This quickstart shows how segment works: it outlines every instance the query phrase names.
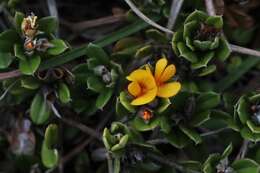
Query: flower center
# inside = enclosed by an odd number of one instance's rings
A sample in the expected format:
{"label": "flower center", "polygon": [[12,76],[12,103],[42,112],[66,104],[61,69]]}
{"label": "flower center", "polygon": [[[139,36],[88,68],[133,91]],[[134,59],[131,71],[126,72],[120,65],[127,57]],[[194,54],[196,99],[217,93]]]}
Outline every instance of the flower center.
{"label": "flower center", "polygon": [[256,125],[260,125],[260,104],[255,104],[250,107],[252,115],[252,119]]}
{"label": "flower center", "polygon": [[200,26],[196,32],[194,39],[197,39],[203,41],[210,40],[214,40],[215,37],[220,35],[220,33],[221,29],[218,29],[212,26],[206,25],[208,24],[201,23]]}

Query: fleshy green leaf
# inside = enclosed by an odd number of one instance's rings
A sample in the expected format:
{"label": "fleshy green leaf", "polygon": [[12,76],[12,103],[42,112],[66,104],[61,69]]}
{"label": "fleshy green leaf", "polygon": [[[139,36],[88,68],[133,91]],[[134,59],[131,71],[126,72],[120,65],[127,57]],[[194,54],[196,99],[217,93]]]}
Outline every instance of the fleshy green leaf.
{"label": "fleshy green leaf", "polygon": [[226,39],[222,37],[220,39],[219,46],[216,51],[216,58],[220,59],[221,61],[225,61],[229,56],[231,52],[230,46],[229,45]]}
{"label": "fleshy green leaf", "polygon": [[13,50],[13,48],[15,44],[16,43],[20,41],[20,38],[18,34],[15,30],[9,29],[10,30],[3,31],[0,35],[0,52],[12,52]]}
{"label": "fleshy green leaf", "polygon": [[102,108],[107,104],[111,97],[113,93],[113,89],[106,89],[102,92],[101,92],[96,101],[96,107],[100,109],[104,109]]}
{"label": "fleshy green leaf", "polygon": [[4,53],[0,52],[0,69],[4,69],[8,67],[12,62],[14,58],[11,53]]}
{"label": "fleshy green leaf", "polygon": [[92,75],[94,76],[90,76],[87,80],[87,85],[88,89],[89,89],[91,90],[99,93],[103,91],[105,87],[104,83],[101,81],[101,79],[96,76]]}
{"label": "fleshy green leaf", "polygon": [[42,145],[41,153],[41,157],[43,165],[48,168],[52,168],[56,166],[57,166],[59,159],[58,150],[56,149],[48,149],[48,148],[45,143],[45,140]]}
{"label": "fleshy green leaf", "polygon": [[39,93],[35,95],[33,100],[32,101],[30,108],[30,116],[32,120],[35,124],[41,124],[45,123],[48,119],[50,115],[50,109],[47,103],[47,102],[43,96]]}
{"label": "fleshy green leaf", "polygon": [[180,125],[180,128],[182,131],[184,133],[192,140],[196,143],[194,144],[198,144],[202,142],[202,139],[199,133],[198,133],[193,129],[187,127],[183,125]]}
{"label": "fleshy green leaf", "polygon": [[107,54],[100,46],[90,43],[87,48],[86,53],[89,58],[93,58],[98,60],[100,63],[101,64],[106,65],[104,64],[109,64],[110,62],[109,63],[109,58]]}
{"label": "fleshy green leaf", "polygon": [[64,52],[68,47],[64,41],[60,39],[53,39],[55,40],[51,40],[50,43],[51,44],[54,46],[47,49],[47,53],[51,55],[58,55]]}
{"label": "fleshy green leaf", "polygon": [[46,147],[49,149],[54,149],[54,148],[58,143],[58,126],[55,124],[52,124],[48,125],[48,126],[45,131],[44,139]]}
{"label": "fleshy green leaf", "polygon": [[63,103],[68,103],[71,99],[70,95],[70,91],[68,87],[65,83],[60,83],[58,86],[58,96],[59,100]]}
{"label": "fleshy green leaf", "polygon": [[205,22],[207,24],[211,26],[215,26],[213,27],[220,29],[223,27],[223,20],[222,16],[209,16]]}
{"label": "fleshy green leaf", "polygon": [[20,32],[21,32],[21,25],[23,21],[23,20],[25,17],[26,16],[22,13],[17,11],[15,14],[15,17],[14,17],[16,29]]}
{"label": "fleshy green leaf", "polygon": [[28,75],[32,75],[38,68],[40,64],[41,60],[40,56],[36,55],[32,55],[34,56],[29,57],[25,60],[20,60],[19,63],[19,70],[24,74]]}
{"label": "fleshy green leaf", "polygon": [[53,33],[57,30],[58,26],[58,22],[56,18],[57,17],[50,16],[46,16],[48,17],[44,17],[38,20],[38,24],[39,26],[38,28],[39,30],[49,34]]}
{"label": "fleshy green leaf", "polygon": [[135,107],[130,104],[130,100],[126,97],[128,97],[126,92],[121,92],[119,98],[120,102],[128,111],[132,113],[136,112]]}
{"label": "fleshy green leaf", "polygon": [[160,119],[158,116],[157,118],[155,117],[153,118],[147,123],[141,118],[138,116],[136,116],[132,122],[132,125],[136,130],[141,131],[146,131],[153,130],[155,127],[160,126]]}
{"label": "fleshy green leaf", "polygon": [[178,44],[177,42],[177,47],[180,54],[180,56],[193,63],[196,63],[198,60],[197,55],[193,52],[187,47],[186,46],[183,42],[179,42]]}
{"label": "fleshy green leaf", "polygon": [[22,45],[20,44],[15,44],[14,47],[14,53],[16,57],[22,60],[26,60],[25,50],[24,50]]}

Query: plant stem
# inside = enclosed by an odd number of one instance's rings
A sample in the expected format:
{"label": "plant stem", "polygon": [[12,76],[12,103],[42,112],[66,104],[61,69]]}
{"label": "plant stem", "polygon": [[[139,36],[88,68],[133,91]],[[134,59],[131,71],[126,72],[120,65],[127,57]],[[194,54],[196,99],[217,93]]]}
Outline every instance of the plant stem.
{"label": "plant stem", "polygon": [[108,153],[107,152],[107,157],[108,169],[109,173],[114,173],[113,170],[113,161],[110,154]]}
{"label": "plant stem", "polygon": [[125,1],[137,16],[144,20],[145,22],[158,29],[166,33],[173,34],[173,31],[170,30],[166,28],[159,25],[145,15],[137,8],[131,0],[125,0]]}
{"label": "plant stem", "polygon": [[240,149],[238,154],[237,155],[235,160],[239,160],[244,158],[247,152],[249,143],[251,143],[247,140],[244,140],[242,145]]}
{"label": "plant stem", "polygon": [[214,6],[213,0],[205,0],[205,4],[207,12],[210,16],[212,16],[216,15],[216,12]]}
{"label": "plant stem", "polygon": [[214,135],[219,133],[230,128],[226,127],[223,127],[225,128],[221,128],[213,131],[206,132],[199,135],[202,137],[204,137]]}
{"label": "plant stem", "polygon": [[147,157],[148,157],[153,160],[162,164],[175,168],[175,169],[180,171],[181,172],[186,173],[190,172],[188,173],[199,173],[198,171],[190,170],[185,169],[184,167],[178,164],[173,161],[161,156],[157,155],[153,153],[149,152],[148,154],[147,152]]}
{"label": "plant stem", "polygon": [[60,119],[67,124],[77,128],[83,132],[99,140],[100,141],[102,141],[101,136],[102,135],[93,129],[79,122],[66,118],[63,117],[63,118]]}
{"label": "plant stem", "polygon": [[185,0],[173,0],[171,5],[171,9],[169,19],[167,24],[167,28],[170,30],[172,30],[176,22],[176,20],[181,9],[182,5],[184,1]]}

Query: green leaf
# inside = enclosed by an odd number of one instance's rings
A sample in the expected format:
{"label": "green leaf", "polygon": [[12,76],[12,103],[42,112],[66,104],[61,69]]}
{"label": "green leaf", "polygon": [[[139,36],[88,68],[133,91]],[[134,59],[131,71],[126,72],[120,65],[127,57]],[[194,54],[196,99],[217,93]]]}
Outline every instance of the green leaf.
{"label": "green leaf", "polygon": [[197,103],[196,108],[196,112],[200,112],[202,111],[211,109],[217,106],[220,102],[220,95],[218,93],[212,92],[208,92],[204,93],[200,94],[201,95],[197,98],[196,103]]}
{"label": "green leaf", "polygon": [[221,156],[223,160],[225,158],[226,158],[231,154],[233,150],[233,146],[231,142],[226,149],[224,151]]}
{"label": "green leaf", "polygon": [[136,111],[135,107],[130,104],[130,100],[129,100],[126,92],[121,92],[119,98],[120,102],[129,112],[133,113],[137,112]]}
{"label": "green leaf", "polygon": [[90,43],[87,48],[86,51],[87,56],[90,58],[92,58],[97,60],[101,63],[100,64],[106,65],[104,64],[109,64],[109,62],[110,64],[109,57],[105,51],[99,46],[92,43]]}
{"label": "green leaf", "polygon": [[41,57],[37,55],[32,55],[34,56],[29,57],[25,60],[20,60],[19,63],[19,69],[22,73],[27,75],[31,75],[37,70],[39,66],[41,61]]}
{"label": "green leaf", "polygon": [[70,91],[68,87],[65,83],[60,83],[58,86],[58,96],[59,100],[63,103],[68,103],[70,100],[71,102]]}
{"label": "green leaf", "polygon": [[54,46],[47,49],[47,53],[51,55],[58,55],[64,52],[68,47],[64,41],[60,39],[53,39],[55,40],[51,40],[50,43],[51,44]]}
{"label": "green leaf", "polygon": [[14,58],[11,53],[6,53],[0,52],[0,69],[4,69],[8,67],[12,62]]}
{"label": "green leaf", "polygon": [[211,65],[206,67],[202,69],[200,73],[199,72],[198,76],[202,77],[210,74],[214,72],[215,70],[216,72],[216,65],[212,65],[214,64]]}
{"label": "green leaf", "polygon": [[40,87],[40,82],[34,78],[32,77],[27,77],[29,76],[22,78],[21,81],[21,86],[27,89],[35,90],[36,89]]}
{"label": "green leaf", "polygon": [[104,89],[103,92],[100,93],[96,101],[96,107],[100,109],[104,109],[102,108],[107,104],[111,97],[113,93],[113,89]]}
{"label": "green leaf", "polygon": [[259,173],[260,169],[259,164],[254,161],[255,160],[247,159],[243,159],[241,160],[235,160],[232,164],[232,168],[238,173]]}
{"label": "green leaf", "polygon": [[216,28],[221,29],[223,26],[223,20],[222,16],[209,16],[205,22],[207,25],[214,26]]}
{"label": "green leaf", "polygon": [[225,61],[229,56],[231,54],[231,50],[229,45],[226,39],[222,37],[220,39],[219,46],[216,50],[216,58],[220,59],[221,61]]}
{"label": "green leaf", "polygon": [[200,134],[193,129],[187,127],[183,125],[180,125],[180,128],[182,131],[184,133],[192,140],[196,143],[194,144],[198,144],[202,142],[202,138],[201,138]]}
{"label": "green leaf", "polygon": [[20,41],[20,38],[18,34],[15,30],[9,29],[10,30],[3,31],[0,35],[0,52],[12,52],[13,50],[14,44]]}
{"label": "green leaf", "polygon": [[146,57],[152,54],[152,46],[151,45],[147,45],[145,46],[144,46],[136,50],[136,52],[134,56],[136,58],[141,58]]}
{"label": "green leaf", "polygon": [[26,60],[25,50],[24,49],[22,45],[20,44],[15,44],[14,47],[14,53],[16,57],[22,60]]}
{"label": "green leaf", "polygon": [[48,148],[45,143],[45,140],[42,145],[41,154],[41,159],[44,166],[48,168],[52,168],[58,165],[59,158],[58,151],[57,149],[48,149]]}
{"label": "green leaf", "polygon": [[39,93],[35,95],[32,101],[30,108],[30,116],[32,120],[35,124],[43,124],[47,121],[49,117],[51,112],[50,113],[50,108],[47,103],[46,99],[44,98],[42,94]]}
{"label": "green leaf", "polygon": [[58,26],[58,22],[56,18],[57,17],[50,16],[46,16],[48,17],[44,17],[38,20],[38,26],[39,24],[38,30],[42,31],[48,34],[54,33],[57,30]]}
{"label": "green leaf", "polygon": [[161,116],[160,119],[160,124],[161,130],[165,133],[169,133],[171,130],[170,120],[165,116]]}
{"label": "green leaf", "polygon": [[183,32],[182,31],[178,31],[174,33],[172,40],[172,47],[176,55],[179,56],[180,53],[177,47],[177,45],[178,43],[183,41]]}
{"label": "green leaf", "polygon": [[192,115],[192,120],[191,118],[190,125],[191,125],[195,127],[197,127],[201,125],[205,122],[210,119],[210,111],[206,110],[208,111],[203,111],[195,113]]}
{"label": "green leaf", "polygon": [[245,139],[255,142],[256,142],[260,141],[260,134],[256,134],[251,131],[250,130],[248,127],[244,127],[244,128],[240,130],[241,136]]}
{"label": "green leaf", "polygon": [[137,115],[131,123],[134,128],[135,129],[139,131],[149,131],[154,129],[155,127],[160,126],[160,119],[159,117],[155,117],[153,118],[147,123],[141,118],[138,116]]}
{"label": "green leaf", "polygon": [[184,146],[188,145],[190,140],[189,139],[183,132],[176,128],[177,129],[173,129],[170,133],[164,134],[167,139],[171,145],[173,145],[175,147],[180,149],[186,147]]}
{"label": "green leaf", "polygon": [[21,25],[23,21],[23,20],[25,17],[25,15],[23,13],[16,11],[14,19],[15,21],[15,26],[17,30],[21,33]]}
{"label": "green leaf", "polygon": [[114,145],[111,149],[111,151],[114,151],[112,152],[120,150],[124,148],[125,148],[126,145],[128,141],[129,137],[129,135],[127,134],[123,136],[120,140],[118,144]]}
{"label": "green leaf", "polygon": [[185,24],[191,21],[203,22],[207,20],[206,19],[208,18],[208,16],[205,12],[197,10],[196,10],[190,14],[186,19],[184,23]]}
{"label": "green leaf", "polygon": [[246,124],[246,123],[250,116],[250,111],[249,113],[250,107],[250,106],[245,97],[246,96],[243,96],[239,99],[238,104],[237,111],[239,118],[241,122],[241,123]]}
{"label": "green leaf", "polygon": [[45,131],[44,139],[46,147],[49,149],[54,149],[54,148],[58,143],[58,126],[55,124],[49,124]]}
{"label": "green leaf", "polygon": [[[196,28],[200,25],[195,21],[191,21],[187,23],[184,25],[183,36],[183,38],[187,38],[187,37],[191,38],[194,30],[196,30]],[[192,47],[191,49],[193,49]]]}
{"label": "green leaf", "polygon": [[170,105],[171,103],[170,99],[166,98],[163,98],[159,100],[159,104],[157,109],[156,112],[158,112],[160,114],[164,112]]}
{"label": "green leaf", "polygon": [[101,81],[101,79],[96,76],[92,75],[94,76],[90,76],[87,80],[87,85],[88,89],[92,90],[92,91],[100,93],[103,92],[103,91],[105,87],[104,83]]}
{"label": "green leaf", "polygon": [[147,37],[152,39],[157,42],[163,43],[164,44],[168,43],[168,39],[167,39],[166,35],[159,31],[155,29],[149,29],[148,31],[147,29],[145,33]]}
{"label": "green leaf", "polygon": [[249,119],[246,123],[250,130],[254,133],[260,134],[260,127],[256,125],[250,120]]}
{"label": "green leaf", "polygon": [[203,67],[207,67],[207,66],[209,62],[214,56],[214,52],[213,51],[209,51],[211,52],[208,52],[202,57],[200,61],[191,65],[191,68],[194,69],[198,69]]}
{"label": "green leaf", "polygon": [[183,42],[179,42],[177,45],[178,50],[180,54],[179,56],[183,57],[184,58],[192,63],[196,63],[198,60],[197,55],[186,46]]}

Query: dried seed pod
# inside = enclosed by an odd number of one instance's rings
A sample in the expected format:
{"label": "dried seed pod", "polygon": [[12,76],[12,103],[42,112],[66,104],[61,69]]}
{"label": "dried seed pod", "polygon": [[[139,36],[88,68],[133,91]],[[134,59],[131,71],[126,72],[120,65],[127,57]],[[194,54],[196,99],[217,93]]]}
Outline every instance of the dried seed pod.
{"label": "dried seed pod", "polygon": [[33,39],[26,38],[25,42],[24,43],[25,54],[29,55],[30,56],[33,54],[36,47],[36,40],[31,40]]}
{"label": "dried seed pod", "polygon": [[49,48],[53,47],[53,43],[52,45],[48,40],[49,39],[43,38],[41,38],[37,40],[36,43],[36,50],[40,52],[44,52]]}
{"label": "dried seed pod", "polygon": [[21,25],[21,29],[25,37],[31,38],[32,39],[37,33],[37,28],[38,26],[36,22],[37,22],[37,16],[34,15],[34,13],[31,13],[28,17],[24,18]]}

